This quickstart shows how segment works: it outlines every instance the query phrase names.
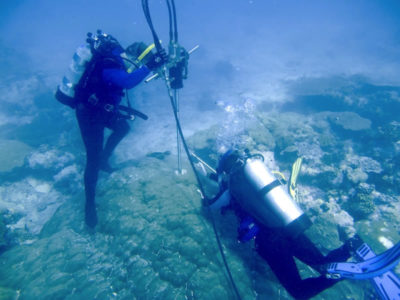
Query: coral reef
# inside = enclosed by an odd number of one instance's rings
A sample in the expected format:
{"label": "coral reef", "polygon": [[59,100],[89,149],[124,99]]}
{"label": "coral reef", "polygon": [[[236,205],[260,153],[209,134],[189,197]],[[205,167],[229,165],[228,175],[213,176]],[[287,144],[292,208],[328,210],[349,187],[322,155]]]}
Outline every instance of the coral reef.
{"label": "coral reef", "polygon": [[[32,150],[32,148],[25,144],[19,141],[15,140],[0,140],[0,172],[11,172],[15,168],[23,166],[25,159],[29,154]],[[9,150],[12,149],[12,151]]]}
{"label": "coral reef", "polygon": [[[10,298],[71,299],[83,298],[118,299],[231,299],[233,295],[218,252],[208,212],[202,208],[199,191],[187,161],[183,154],[183,167],[189,172],[178,177],[175,173],[177,155],[168,149],[142,150],[140,159],[131,154],[129,162],[124,154],[131,152],[130,144],[126,146],[127,151],[116,160],[122,161],[119,170],[110,175],[100,174],[97,192],[97,203],[99,223],[94,233],[87,230],[84,223],[84,196],[82,184],[82,174],[84,165],[83,148],[76,147],[79,135],[64,132],[51,143],[46,144],[43,137],[36,141],[40,131],[35,131],[35,138],[20,132],[21,141],[7,137],[2,140],[2,173],[0,191],[0,247],[8,247],[0,256],[0,294]],[[389,113],[380,110],[379,115],[373,116],[378,105],[353,91],[358,88],[356,83],[339,81],[345,92],[327,89],[323,104],[319,95],[306,95],[290,105],[310,105],[296,111],[275,111],[270,103],[261,103],[257,106],[251,99],[256,93],[258,102],[262,98],[261,93],[244,92],[237,103],[219,102],[225,117],[218,124],[203,124],[204,130],[196,131],[187,139],[190,149],[215,168],[220,153],[233,146],[262,153],[269,168],[282,173],[288,178],[291,166],[297,157],[303,157],[303,164],[298,181],[299,204],[315,224],[306,233],[322,251],[326,252],[342,244],[338,226],[350,237],[357,231],[376,251],[382,251],[399,240],[400,224],[400,199],[395,193],[398,183],[399,126],[397,121],[384,122]],[[254,251],[253,244],[239,244],[236,239],[237,219],[231,212],[214,216],[232,274],[244,299],[289,298],[267,265]],[[329,299],[350,297],[357,300],[367,298],[372,289],[366,284],[344,281],[315,298]],[[315,274],[306,266],[300,264],[301,275]],[[32,85],[19,83],[27,94],[37,82],[32,80]],[[22,100],[29,108],[35,103],[31,96]],[[26,124],[30,122],[37,110],[33,109],[27,114]],[[369,98],[378,99],[387,92],[381,91]],[[223,72],[230,72],[230,65],[222,63]],[[48,117],[36,119],[35,129]],[[382,102],[388,105],[396,101],[390,97]],[[214,186],[206,189],[207,194],[216,191]],[[13,98],[19,89],[13,88],[10,93]],[[361,138],[370,138],[366,147]],[[5,118],[4,123],[13,124],[13,120]]]}
{"label": "coral reef", "polygon": [[356,221],[368,218],[375,210],[375,206],[374,202],[375,198],[372,192],[374,191],[374,187],[364,183],[360,183],[355,189],[355,190],[344,206],[346,210],[350,213]]}

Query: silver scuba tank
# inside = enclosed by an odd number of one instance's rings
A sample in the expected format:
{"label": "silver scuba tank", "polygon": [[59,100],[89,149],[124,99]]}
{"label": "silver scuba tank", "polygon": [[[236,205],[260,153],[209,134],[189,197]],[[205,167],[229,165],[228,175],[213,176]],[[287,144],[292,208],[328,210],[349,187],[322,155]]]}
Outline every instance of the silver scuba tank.
{"label": "silver scuba tank", "polygon": [[260,159],[252,158],[247,158],[242,166],[234,171],[230,177],[229,187],[232,194],[239,205],[245,211],[254,217],[265,226],[271,228],[277,228],[281,227],[285,228],[292,234],[296,235],[303,231],[311,225],[310,221],[298,205],[291,197],[286,190],[268,169]]}
{"label": "silver scuba tank", "polygon": [[82,45],[78,47],[69,66],[68,72],[66,74],[63,78],[61,83],[59,86],[59,90],[65,95],[72,98],[75,96],[75,87],[79,82],[85,70],[87,63],[92,59],[92,53],[89,45]]}

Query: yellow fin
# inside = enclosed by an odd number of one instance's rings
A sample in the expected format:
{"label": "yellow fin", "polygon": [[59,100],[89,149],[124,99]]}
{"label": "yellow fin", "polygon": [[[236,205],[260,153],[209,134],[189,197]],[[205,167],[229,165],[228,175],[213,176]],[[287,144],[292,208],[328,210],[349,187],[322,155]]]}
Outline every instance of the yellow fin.
{"label": "yellow fin", "polygon": [[288,187],[290,195],[297,201],[297,188],[296,190],[297,184],[297,180],[301,167],[302,162],[302,158],[300,157],[293,163]]}

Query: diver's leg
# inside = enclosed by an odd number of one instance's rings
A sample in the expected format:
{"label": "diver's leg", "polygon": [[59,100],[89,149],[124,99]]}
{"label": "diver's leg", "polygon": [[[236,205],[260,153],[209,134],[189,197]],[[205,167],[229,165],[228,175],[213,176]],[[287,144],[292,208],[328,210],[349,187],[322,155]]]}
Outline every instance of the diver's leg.
{"label": "diver's leg", "polygon": [[311,266],[316,266],[325,264],[336,261],[345,261],[351,256],[348,246],[344,245],[334,250],[330,251],[328,255],[324,256],[316,246],[310,240],[305,234],[301,234],[294,239],[291,239],[292,249],[294,255],[303,262]]}
{"label": "diver's leg", "polygon": [[280,282],[291,295],[297,299],[307,299],[318,294],[336,283],[336,281],[328,279],[323,276],[302,280],[299,273],[297,266],[294,259],[294,253],[293,249],[296,247],[290,239],[282,238],[278,240],[262,240],[257,242],[257,250],[261,257],[262,257],[266,260]]}
{"label": "diver's leg", "polygon": [[112,130],[111,134],[108,138],[105,146],[102,155],[101,169],[110,173],[114,170],[110,166],[108,161],[116,147],[120,142],[128,133],[130,129],[128,122],[124,119],[117,118],[113,118],[108,122],[107,127]]}
{"label": "diver's leg", "polygon": [[77,117],[82,137],[86,150],[87,155],[86,160],[86,164],[84,176],[85,193],[86,197],[85,212],[85,220],[87,225],[91,227],[95,227],[97,223],[97,217],[95,201],[95,192],[97,183],[104,136],[104,126],[100,120],[96,116],[95,112],[91,112],[88,108],[82,107],[77,109]]}
{"label": "diver's leg", "polygon": [[[301,288],[302,290],[301,283],[302,281],[297,268],[296,264],[288,246],[283,240],[272,240],[270,241],[263,241],[262,243],[258,242],[257,245],[257,251],[262,258],[267,262],[277,278],[282,285],[293,297],[298,298],[302,293]],[[256,237],[259,239],[259,236]]]}
{"label": "diver's leg", "polygon": [[[310,241],[306,235],[302,234],[295,239],[288,239],[288,243],[287,247],[289,248],[292,255],[308,265],[319,271],[322,275],[318,277],[308,278],[303,280],[299,279],[301,277],[294,276],[290,281],[291,286],[287,289],[295,298],[306,299],[314,296],[340,281],[326,278],[323,273],[325,273],[322,265],[336,261],[346,261],[351,255],[346,244],[332,251],[325,257],[314,244]],[[275,268],[279,267],[277,264]]]}

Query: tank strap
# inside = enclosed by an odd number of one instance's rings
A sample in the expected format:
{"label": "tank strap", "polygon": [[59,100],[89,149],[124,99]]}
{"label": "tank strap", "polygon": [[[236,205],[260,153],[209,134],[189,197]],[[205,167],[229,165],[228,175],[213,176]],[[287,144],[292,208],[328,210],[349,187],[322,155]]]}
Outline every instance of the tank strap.
{"label": "tank strap", "polygon": [[265,186],[258,192],[260,196],[263,196],[267,194],[273,189],[277,187],[281,184],[279,180],[275,180],[273,181],[269,184]]}

